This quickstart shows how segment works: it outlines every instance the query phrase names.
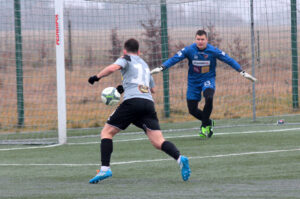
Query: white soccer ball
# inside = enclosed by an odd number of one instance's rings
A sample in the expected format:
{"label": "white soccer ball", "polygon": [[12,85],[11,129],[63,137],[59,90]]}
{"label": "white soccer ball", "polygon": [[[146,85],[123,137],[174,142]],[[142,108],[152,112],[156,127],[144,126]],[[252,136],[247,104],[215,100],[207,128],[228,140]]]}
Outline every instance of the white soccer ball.
{"label": "white soccer ball", "polygon": [[112,105],[110,106],[118,104],[120,100],[120,94],[117,90],[116,88],[112,87],[108,87],[104,89],[101,94],[101,99],[103,103],[107,105]]}

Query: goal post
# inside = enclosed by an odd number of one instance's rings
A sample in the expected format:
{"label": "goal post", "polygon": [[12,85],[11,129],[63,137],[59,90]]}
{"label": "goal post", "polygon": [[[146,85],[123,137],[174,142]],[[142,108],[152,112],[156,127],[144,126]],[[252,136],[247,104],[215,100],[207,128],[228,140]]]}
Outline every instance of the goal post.
{"label": "goal post", "polygon": [[63,15],[64,15],[63,9],[64,9],[63,1],[61,0],[55,0],[55,24],[56,32],[55,30],[56,38],[56,57],[57,91],[57,103],[58,125],[58,140],[59,144],[65,144],[67,141],[67,129],[66,114],[67,116],[66,109],[66,97],[65,74],[65,57],[64,50],[65,52],[64,43],[64,19]]}

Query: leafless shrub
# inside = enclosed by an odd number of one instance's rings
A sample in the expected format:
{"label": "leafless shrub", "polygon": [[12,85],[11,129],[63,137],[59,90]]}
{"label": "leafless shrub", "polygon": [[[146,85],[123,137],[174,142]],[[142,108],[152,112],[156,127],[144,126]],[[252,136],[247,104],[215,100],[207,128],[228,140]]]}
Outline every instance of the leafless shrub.
{"label": "leafless shrub", "polygon": [[220,38],[219,33],[216,31],[215,26],[216,25],[214,25],[210,23],[211,24],[209,24],[205,27],[209,30],[207,30],[208,38],[208,43],[209,43],[214,46],[218,48],[220,47],[222,40],[222,38]]}
{"label": "leafless shrub", "polygon": [[7,52],[0,52],[0,70],[4,70],[5,71],[9,65],[10,60],[14,59],[11,57],[13,57],[13,53],[11,52],[5,51]]}
{"label": "leafless shrub", "polygon": [[242,40],[240,36],[238,35],[239,36],[235,36],[232,42],[232,44],[229,44],[230,56],[234,58],[241,66],[248,66],[249,62],[249,58],[247,56],[248,45],[242,43]]}
{"label": "leafless shrub", "polygon": [[86,49],[86,55],[84,61],[85,66],[92,67],[96,62],[96,58],[93,54],[93,51],[91,46],[87,46]]}
{"label": "leafless shrub", "polygon": [[121,52],[122,48],[121,44],[122,42],[118,37],[117,29],[112,29],[111,32],[110,40],[111,40],[112,49],[110,50],[109,51],[109,56],[112,61],[114,61],[120,57]]}
{"label": "leafless shrub", "polygon": [[43,40],[43,42],[38,44],[37,52],[39,53],[37,53],[38,57],[37,60],[32,63],[32,67],[35,68],[40,68],[44,67],[45,63],[46,65],[45,61],[49,55],[49,50],[46,46],[45,42]]}
{"label": "leafless shrub", "polygon": [[160,21],[158,16],[152,14],[150,9],[148,7],[147,11],[148,10],[150,17],[146,22],[140,21],[141,26],[145,29],[145,32],[141,34],[145,37],[144,38],[143,40],[148,48],[146,49],[145,54],[146,60],[149,65],[149,67],[153,68],[158,66],[161,65],[161,58],[162,60],[161,51],[161,26]]}

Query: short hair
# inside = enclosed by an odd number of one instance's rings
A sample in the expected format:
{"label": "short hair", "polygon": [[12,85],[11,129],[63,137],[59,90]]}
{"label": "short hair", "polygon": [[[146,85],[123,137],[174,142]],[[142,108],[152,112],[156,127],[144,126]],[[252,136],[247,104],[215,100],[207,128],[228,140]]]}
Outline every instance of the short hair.
{"label": "short hair", "polygon": [[128,52],[137,53],[139,49],[139,44],[137,40],[132,38],[130,39],[129,39],[125,42],[124,47]]}
{"label": "short hair", "polygon": [[199,30],[197,31],[195,36],[199,35],[200,36],[205,35],[207,38],[207,34],[206,31],[202,30]]}

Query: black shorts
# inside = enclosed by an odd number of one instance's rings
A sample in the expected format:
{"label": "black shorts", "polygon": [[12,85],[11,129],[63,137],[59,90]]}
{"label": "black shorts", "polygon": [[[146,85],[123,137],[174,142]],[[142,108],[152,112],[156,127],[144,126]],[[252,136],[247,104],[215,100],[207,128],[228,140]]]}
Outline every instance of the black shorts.
{"label": "black shorts", "polygon": [[151,130],[160,130],[159,122],[158,120],[153,101],[141,98],[133,98],[131,99],[125,100],[124,102],[120,104],[118,108],[115,111],[109,118],[107,121],[108,124],[116,127],[122,130],[125,130],[131,123],[138,127],[142,129],[146,132],[147,128]]}

